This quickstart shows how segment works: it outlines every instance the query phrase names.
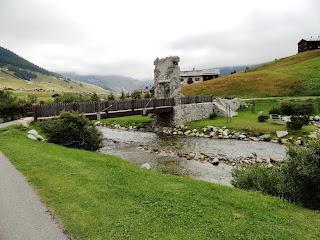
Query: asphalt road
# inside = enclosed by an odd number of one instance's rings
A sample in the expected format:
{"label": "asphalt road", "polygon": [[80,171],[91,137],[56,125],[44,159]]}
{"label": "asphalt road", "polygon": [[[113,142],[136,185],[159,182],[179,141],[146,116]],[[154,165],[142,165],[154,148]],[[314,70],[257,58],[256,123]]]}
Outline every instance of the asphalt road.
{"label": "asphalt road", "polygon": [[68,238],[51,215],[46,207],[27,182],[21,173],[17,171],[13,165],[8,161],[4,155],[0,152],[0,240],[67,240]]}

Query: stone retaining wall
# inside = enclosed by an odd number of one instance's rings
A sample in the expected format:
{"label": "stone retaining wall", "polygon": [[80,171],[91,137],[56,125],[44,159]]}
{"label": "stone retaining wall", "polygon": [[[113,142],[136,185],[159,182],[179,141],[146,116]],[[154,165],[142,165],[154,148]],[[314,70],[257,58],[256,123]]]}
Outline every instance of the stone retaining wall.
{"label": "stone retaining wall", "polygon": [[208,118],[210,114],[212,114],[214,109],[218,115],[220,115],[215,107],[214,103],[210,102],[206,102],[208,103],[203,103],[187,104],[174,106],[173,120],[172,125],[177,126],[182,125],[188,122],[197,120],[202,119]]}

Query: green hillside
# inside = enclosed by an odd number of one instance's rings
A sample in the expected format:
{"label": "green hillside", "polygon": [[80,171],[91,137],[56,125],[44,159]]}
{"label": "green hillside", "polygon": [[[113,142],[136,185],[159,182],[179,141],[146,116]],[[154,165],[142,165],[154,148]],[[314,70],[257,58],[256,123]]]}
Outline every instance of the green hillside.
{"label": "green hillside", "polygon": [[194,95],[236,96],[241,97],[260,97],[283,96],[297,96],[320,95],[320,50],[315,50],[302,53],[271,62],[245,73],[239,73],[209,81],[184,86],[182,89],[182,93],[189,96]]}
{"label": "green hillside", "polygon": [[91,84],[83,83],[76,81],[72,81],[67,79],[63,77],[58,74],[48,71],[38,66],[37,66],[7,49],[0,47],[0,89],[6,88],[17,89],[37,89],[41,88],[47,90],[56,90],[68,92],[85,92],[108,93],[108,91],[97,86]]}

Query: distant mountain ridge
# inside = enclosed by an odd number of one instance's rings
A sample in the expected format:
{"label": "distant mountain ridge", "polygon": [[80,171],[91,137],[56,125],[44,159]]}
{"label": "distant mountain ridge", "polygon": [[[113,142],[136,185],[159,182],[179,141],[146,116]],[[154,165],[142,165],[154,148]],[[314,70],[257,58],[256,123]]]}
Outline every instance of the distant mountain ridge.
{"label": "distant mountain ridge", "polygon": [[234,71],[239,72],[243,72],[247,69],[246,68],[252,69],[262,65],[263,64],[254,64],[250,65],[244,65],[234,66],[230,66],[220,67],[218,68],[220,71],[221,76],[225,76],[229,75]]}
{"label": "distant mountain ridge", "polygon": [[131,91],[151,85],[153,85],[153,81],[151,80],[147,80],[143,81],[130,77],[119,75],[82,75],[72,72],[61,72],[60,74],[68,78],[79,81],[96,85],[103,88],[107,90],[113,90],[117,92],[123,91],[122,90],[131,92]]}

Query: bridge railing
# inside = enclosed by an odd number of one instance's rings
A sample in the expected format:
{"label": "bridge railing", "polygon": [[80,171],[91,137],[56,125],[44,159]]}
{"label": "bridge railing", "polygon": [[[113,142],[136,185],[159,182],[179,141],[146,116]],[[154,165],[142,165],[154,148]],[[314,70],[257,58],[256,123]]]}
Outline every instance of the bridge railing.
{"label": "bridge railing", "polygon": [[190,97],[171,98],[161,99],[133,99],[119,100],[96,102],[84,102],[64,103],[42,104],[34,104],[32,107],[34,119],[41,118],[58,116],[62,112],[67,111],[65,112],[75,111],[80,113],[87,114],[101,112],[105,112],[128,111],[138,109],[152,108],[171,107],[177,104],[187,104],[207,102],[211,102],[214,98],[211,96],[194,96]]}
{"label": "bridge railing", "polygon": [[176,98],[176,104],[188,104],[199,103],[212,102],[215,98],[212,96],[186,96],[184,97]]}
{"label": "bridge railing", "polygon": [[62,112],[69,112],[74,111],[85,114],[101,112],[126,111],[138,109],[151,108],[156,108],[170,106],[174,106],[175,103],[173,98],[169,98],[167,99],[135,99],[119,100],[96,102],[84,102],[64,103],[42,104],[34,104],[32,107],[34,119],[41,118],[58,116]]}

